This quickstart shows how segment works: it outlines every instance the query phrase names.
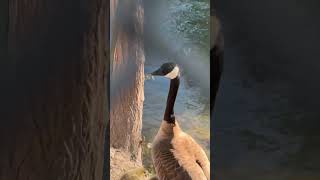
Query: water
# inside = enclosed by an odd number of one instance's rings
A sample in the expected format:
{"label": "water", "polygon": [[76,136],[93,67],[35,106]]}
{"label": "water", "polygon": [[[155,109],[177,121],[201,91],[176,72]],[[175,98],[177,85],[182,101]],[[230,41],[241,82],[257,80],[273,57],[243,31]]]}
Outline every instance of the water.
{"label": "water", "polygon": [[282,80],[270,80],[259,81],[247,71],[240,71],[244,66],[241,62],[242,57],[238,50],[231,49],[227,49],[225,69],[219,93],[217,99],[215,112],[213,116],[215,120],[213,132],[214,136],[213,140],[215,145],[215,157],[213,160],[215,164],[215,172],[216,179],[256,179],[267,180],[272,179],[276,180],[297,179],[314,180],[320,178],[319,172],[319,160],[318,156],[320,135],[317,126],[319,116],[309,107],[303,108],[302,104],[295,104],[293,99],[297,96],[291,93],[293,90],[288,81]]}
{"label": "water", "polygon": [[[315,8],[310,8],[311,2],[286,0],[280,1],[273,0],[265,1],[225,1],[221,0],[217,4],[224,28],[225,42],[225,55],[223,76],[213,115],[214,120],[213,124],[214,160],[214,179],[223,180],[235,179],[240,180],[294,180],[298,179],[309,180],[320,180],[320,162],[319,153],[320,149],[319,112],[318,108],[319,94],[319,85],[318,81],[319,71],[319,56],[315,56],[320,50],[314,44],[319,42],[319,38],[314,32],[319,32],[320,26],[307,27],[304,23],[309,24],[317,17],[319,11],[309,11]],[[304,3],[306,13],[301,13],[302,7],[296,3]]]}
{"label": "water", "polygon": [[[173,61],[180,64],[181,69],[187,70],[190,75],[182,74],[179,90],[175,105],[175,114],[176,118],[183,130],[194,138],[204,149],[210,158],[210,137],[209,96],[203,94],[209,94],[209,68],[203,63],[208,63],[209,31],[209,26],[208,22],[209,18],[209,0],[194,1],[190,0],[186,1],[175,0],[169,1],[146,1],[145,6],[145,18],[144,41],[145,53],[146,57],[145,72],[149,73],[157,69],[161,66],[163,59],[168,59],[168,61]],[[143,114],[143,127],[142,132],[146,142],[143,151],[143,161],[145,167],[152,171],[152,166],[150,154],[150,150],[147,146],[151,143],[159,128],[164,114],[166,102],[170,81],[161,77],[155,77],[153,81],[151,77],[147,77],[145,84],[145,98]]]}
{"label": "water", "polygon": [[[225,9],[221,12],[225,13],[225,62],[221,86],[215,107],[213,127],[214,138],[212,138],[214,145],[215,179],[227,180],[231,179],[244,180],[281,180],[294,179],[313,180],[320,179],[320,159],[318,153],[320,149],[319,113],[316,109],[319,95],[315,90],[319,88],[316,77],[309,74],[318,64],[307,58],[294,58],[301,56],[300,51],[294,51],[295,40],[283,41],[285,45],[279,46],[280,42],[269,34],[268,28],[277,27],[277,31],[271,31],[284,40],[288,33],[296,35],[299,30],[291,31],[297,27],[290,29],[283,25],[288,19],[281,21],[280,26],[270,26],[271,23],[275,23],[275,19],[267,17],[263,18],[257,18],[257,11],[266,11],[262,15],[269,14],[265,6],[258,3],[253,6],[247,6],[242,2],[235,1],[231,3],[225,3]],[[278,12],[276,20],[282,13],[286,16],[288,12]],[[282,33],[280,29],[289,29]],[[305,66],[304,62],[313,63]],[[280,1],[274,1],[274,6]],[[290,53],[286,54],[287,48]]]}
{"label": "water", "polygon": [[[210,155],[210,130],[208,102],[205,97],[202,96],[200,88],[194,85],[192,87],[184,75],[182,75],[179,89],[175,104],[175,112],[177,120],[184,131],[193,137],[205,150],[208,156]],[[145,83],[145,97],[143,113],[143,126],[142,133],[145,137],[146,143],[151,143],[159,128],[162,120],[165,109],[167,96],[169,88],[170,80],[163,77],[154,77],[153,81],[151,77],[147,77]],[[144,163],[145,167],[150,168],[151,164],[150,150],[145,146],[143,154],[144,154]],[[159,68],[161,64],[153,64],[145,64],[145,72],[149,73]]]}

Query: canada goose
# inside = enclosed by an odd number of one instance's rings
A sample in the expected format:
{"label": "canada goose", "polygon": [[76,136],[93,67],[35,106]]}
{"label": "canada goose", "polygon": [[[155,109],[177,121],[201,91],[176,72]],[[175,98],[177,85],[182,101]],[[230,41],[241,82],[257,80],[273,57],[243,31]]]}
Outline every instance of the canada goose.
{"label": "canada goose", "polygon": [[174,113],[174,105],[180,82],[180,72],[178,65],[174,63],[165,63],[157,70],[150,74],[156,76],[162,76],[171,79],[169,92],[168,94],[167,103],[162,123],[158,132],[152,144],[152,160],[159,180],[205,180],[210,179],[210,163],[204,151],[199,144],[197,144],[193,138],[187,134],[183,132],[175,118]]}
{"label": "canada goose", "polygon": [[145,169],[142,167],[138,168],[137,168],[130,170],[123,175],[120,179],[121,180],[138,180],[145,179]]}

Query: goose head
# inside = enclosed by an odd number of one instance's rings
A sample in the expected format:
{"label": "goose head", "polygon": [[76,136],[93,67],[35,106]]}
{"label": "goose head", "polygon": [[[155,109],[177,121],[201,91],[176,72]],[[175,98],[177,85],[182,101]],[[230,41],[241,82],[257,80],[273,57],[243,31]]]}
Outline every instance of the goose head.
{"label": "goose head", "polygon": [[160,68],[155,71],[151,73],[151,75],[156,76],[161,76],[165,77],[169,79],[173,79],[177,78],[180,74],[180,70],[177,64],[175,63],[170,62],[168,63],[164,63]]}

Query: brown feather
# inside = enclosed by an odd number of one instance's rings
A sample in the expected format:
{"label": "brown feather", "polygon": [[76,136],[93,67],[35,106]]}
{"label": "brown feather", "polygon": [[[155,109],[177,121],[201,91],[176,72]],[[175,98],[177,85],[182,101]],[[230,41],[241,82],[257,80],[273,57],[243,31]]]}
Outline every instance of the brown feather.
{"label": "brown feather", "polygon": [[205,180],[210,179],[210,163],[205,153],[201,147],[194,141],[192,137],[182,131],[176,120],[175,124],[171,124],[163,121],[153,143],[152,152],[152,156],[157,175],[160,180],[172,179],[179,180]]}

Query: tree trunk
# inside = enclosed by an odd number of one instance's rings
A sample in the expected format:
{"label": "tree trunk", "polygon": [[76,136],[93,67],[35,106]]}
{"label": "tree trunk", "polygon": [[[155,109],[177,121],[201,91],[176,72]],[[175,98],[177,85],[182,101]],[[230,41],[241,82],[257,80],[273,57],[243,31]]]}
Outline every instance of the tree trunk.
{"label": "tree trunk", "polygon": [[224,39],[220,22],[219,18],[216,15],[215,8],[214,8],[216,4],[214,2],[216,1],[211,0],[210,5],[210,65],[212,81],[211,86],[212,92],[210,96],[210,101],[211,107],[210,105],[211,110],[214,110],[214,107],[219,87],[221,77],[223,69],[224,46]]}
{"label": "tree trunk", "polygon": [[[112,41],[111,45],[113,54],[111,69],[111,95],[110,124],[110,146],[113,148],[120,149],[129,153],[131,157],[131,160],[141,163],[141,141],[142,115],[144,95],[144,52],[142,35],[143,31],[143,26],[144,12],[141,0],[125,0],[121,1],[117,0],[111,0],[111,14],[112,26],[111,24],[112,33],[111,37]],[[111,164],[117,162],[113,162],[113,158],[111,156]],[[130,161],[130,159],[125,160]]]}
{"label": "tree trunk", "polygon": [[53,180],[66,179],[70,180],[75,179],[101,179],[103,168],[103,151],[105,128],[107,117],[107,74],[109,31],[109,2],[104,0],[73,0],[69,1],[61,0],[33,0],[29,1],[23,0],[10,0],[9,5],[8,47],[9,57],[5,68],[8,69],[6,87],[1,94],[1,118],[3,122],[1,126],[1,142],[0,179],[7,180],[12,179]]}

